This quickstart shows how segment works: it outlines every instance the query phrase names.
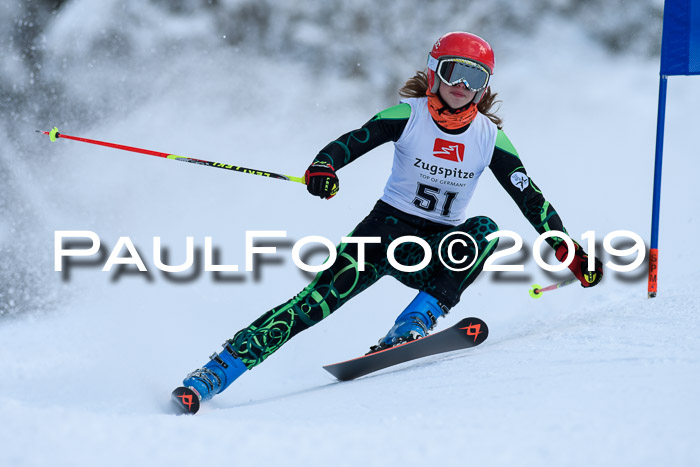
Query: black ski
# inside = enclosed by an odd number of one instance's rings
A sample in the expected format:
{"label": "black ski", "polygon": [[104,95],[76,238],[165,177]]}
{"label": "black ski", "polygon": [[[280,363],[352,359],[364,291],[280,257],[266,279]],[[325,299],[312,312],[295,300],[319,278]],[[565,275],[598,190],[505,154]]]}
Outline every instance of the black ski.
{"label": "black ski", "polygon": [[173,402],[181,412],[188,414],[196,414],[200,407],[200,399],[198,394],[189,387],[178,387],[170,394]]}
{"label": "black ski", "polygon": [[488,328],[485,322],[477,318],[466,318],[449,328],[422,338],[387,349],[342,362],[324,366],[323,368],[341,381],[351,380],[388,367],[420,358],[441,353],[473,347],[478,345],[485,341],[488,335]]}

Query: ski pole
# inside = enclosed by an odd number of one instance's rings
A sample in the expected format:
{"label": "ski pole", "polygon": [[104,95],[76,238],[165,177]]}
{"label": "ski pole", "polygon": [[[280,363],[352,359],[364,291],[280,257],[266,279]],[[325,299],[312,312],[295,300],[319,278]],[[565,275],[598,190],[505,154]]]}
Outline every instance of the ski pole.
{"label": "ski pole", "polygon": [[159,157],[186,162],[204,166],[219,168],[243,173],[296,182],[305,184],[304,178],[285,175],[227,164],[186,157],[155,151],[95,140],[72,136],[59,133],[56,126],[52,130],[46,131],[36,130],[36,132],[49,136],[51,142],[55,142],[59,138],[67,139],[92,144],[99,145],[121,150],[139,153]]}
{"label": "ski pole", "polygon": [[551,285],[546,287],[541,286],[536,284],[531,287],[529,293],[532,298],[540,298],[543,292],[554,290],[571,284],[579,281],[577,278],[571,278]]}

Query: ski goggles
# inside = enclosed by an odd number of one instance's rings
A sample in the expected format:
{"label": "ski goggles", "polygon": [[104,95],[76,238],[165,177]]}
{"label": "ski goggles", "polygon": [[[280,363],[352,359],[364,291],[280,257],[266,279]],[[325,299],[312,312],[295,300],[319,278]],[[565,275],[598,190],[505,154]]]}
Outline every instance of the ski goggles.
{"label": "ski goggles", "polygon": [[480,64],[469,60],[458,58],[447,58],[439,60],[433,69],[441,80],[446,84],[452,86],[462,83],[470,90],[478,92],[484,89],[488,84],[490,74],[486,68]]}

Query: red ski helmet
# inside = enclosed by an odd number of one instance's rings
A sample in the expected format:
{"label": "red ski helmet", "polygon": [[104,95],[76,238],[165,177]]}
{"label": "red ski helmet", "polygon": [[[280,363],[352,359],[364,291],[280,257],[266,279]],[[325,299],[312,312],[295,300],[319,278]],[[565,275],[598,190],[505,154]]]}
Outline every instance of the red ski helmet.
{"label": "red ski helmet", "polygon": [[[488,42],[476,35],[465,32],[450,32],[440,37],[435,43],[428,57],[428,86],[431,92],[435,94],[438,92],[440,79],[436,74],[440,61],[444,59],[464,59],[475,62],[485,68],[488,73],[487,82],[488,84],[488,77],[493,74],[495,63],[494,54],[492,49]],[[478,91],[473,100],[474,103],[478,103],[481,99],[488,85]]]}

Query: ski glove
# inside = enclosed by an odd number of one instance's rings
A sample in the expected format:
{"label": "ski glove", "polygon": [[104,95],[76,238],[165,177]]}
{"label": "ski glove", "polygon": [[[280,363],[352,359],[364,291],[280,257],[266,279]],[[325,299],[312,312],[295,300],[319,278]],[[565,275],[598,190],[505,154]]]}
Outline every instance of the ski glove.
{"label": "ski glove", "polygon": [[339,181],[334,169],[330,163],[316,160],[308,168],[305,173],[305,180],[308,192],[315,196],[325,199],[329,199],[336,195],[339,189]]}
{"label": "ski glove", "polygon": [[[602,262],[595,257],[595,268],[592,272],[587,269],[588,261],[588,255],[578,243],[574,241],[575,250],[573,260],[568,267],[579,281],[584,288],[596,286],[601,281],[603,274]],[[563,242],[555,249],[555,256],[561,263],[566,260],[568,253],[567,243]]]}

